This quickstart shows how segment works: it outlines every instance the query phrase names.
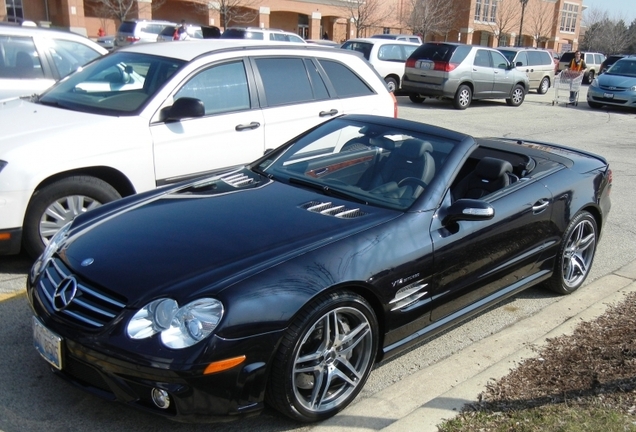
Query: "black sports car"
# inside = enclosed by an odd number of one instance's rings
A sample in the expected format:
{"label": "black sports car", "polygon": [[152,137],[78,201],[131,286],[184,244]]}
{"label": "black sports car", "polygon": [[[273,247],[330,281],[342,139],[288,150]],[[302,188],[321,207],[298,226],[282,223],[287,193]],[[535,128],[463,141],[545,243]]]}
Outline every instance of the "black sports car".
{"label": "black sports car", "polygon": [[479,139],[437,127],[397,119],[368,116],[343,116],[321,124],[253,163],[230,172],[122,199],[76,218],[53,238],[28,277],[28,298],[35,314],[33,321],[35,347],[58,374],[97,394],[176,419],[224,418],[257,413],[266,402],[288,416],[301,421],[316,421],[332,416],[349,404],[361,390],[374,363],[396,354],[503,299],[540,282],[565,295],[579,288],[590,271],[599,237],[610,209],[611,169],[601,156],[552,144],[505,139]]}

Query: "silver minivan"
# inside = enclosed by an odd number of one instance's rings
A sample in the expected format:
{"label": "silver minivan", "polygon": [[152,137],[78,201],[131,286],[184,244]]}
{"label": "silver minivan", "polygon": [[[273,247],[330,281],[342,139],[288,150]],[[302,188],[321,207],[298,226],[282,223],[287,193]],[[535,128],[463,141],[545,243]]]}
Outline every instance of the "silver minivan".
{"label": "silver minivan", "polygon": [[527,48],[505,47],[498,50],[520,71],[528,75],[530,88],[536,89],[538,94],[545,94],[554,82],[555,70],[555,64],[552,55],[546,50],[531,48]]}
{"label": "silver minivan", "polygon": [[427,97],[452,99],[455,109],[466,109],[474,99],[505,99],[509,106],[518,106],[522,104],[529,88],[528,75],[516,69],[498,50],[486,47],[444,42],[428,42],[416,49],[406,61],[405,72],[402,83],[402,89],[409,94],[411,101],[419,104]]}

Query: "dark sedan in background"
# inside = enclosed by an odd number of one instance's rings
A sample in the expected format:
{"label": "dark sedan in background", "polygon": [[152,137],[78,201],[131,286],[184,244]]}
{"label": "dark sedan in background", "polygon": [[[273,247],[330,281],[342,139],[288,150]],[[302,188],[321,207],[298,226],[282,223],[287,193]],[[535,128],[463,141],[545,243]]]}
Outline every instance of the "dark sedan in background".
{"label": "dark sedan in background", "polygon": [[29,274],[27,292],[33,312],[33,332],[36,349],[57,374],[96,394],[174,419],[226,418],[258,413],[266,402],[294,420],[316,421],[331,417],[348,405],[361,390],[374,363],[390,357],[509,296],[541,282],[558,293],[567,294],[579,289],[589,273],[600,236],[610,208],[611,170],[603,157],[553,144],[506,139],[478,139],[441,128],[397,119],[353,115],[336,118],[312,129],[248,166],[225,173],[125,198],[79,216],[55,235]]}

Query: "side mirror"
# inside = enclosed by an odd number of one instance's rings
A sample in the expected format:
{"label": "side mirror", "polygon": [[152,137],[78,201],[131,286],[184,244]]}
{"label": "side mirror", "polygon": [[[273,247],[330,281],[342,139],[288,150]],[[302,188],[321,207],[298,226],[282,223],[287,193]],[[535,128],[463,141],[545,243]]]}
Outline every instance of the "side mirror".
{"label": "side mirror", "polygon": [[515,67],[522,67],[523,65],[523,63],[521,62],[516,62]]}
{"label": "side mirror", "polygon": [[203,102],[199,99],[187,97],[181,97],[174,102],[172,106],[167,108],[164,121],[178,121],[182,119],[203,117],[205,114],[205,108]]}
{"label": "side mirror", "polygon": [[495,214],[494,208],[488,203],[482,200],[470,199],[459,199],[450,206],[448,207],[446,216],[443,219],[442,223],[446,225],[450,223],[464,220],[465,221],[470,221],[489,220],[493,218]]}

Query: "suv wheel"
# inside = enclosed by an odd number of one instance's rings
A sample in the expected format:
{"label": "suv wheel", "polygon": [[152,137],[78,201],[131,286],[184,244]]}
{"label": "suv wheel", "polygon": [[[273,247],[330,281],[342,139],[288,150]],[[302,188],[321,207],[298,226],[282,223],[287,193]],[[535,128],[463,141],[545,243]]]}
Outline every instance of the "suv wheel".
{"label": "suv wheel", "polygon": [[595,76],[595,72],[592,70],[590,70],[587,76],[584,75],[584,77],[583,81],[587,84],[591,83],[594,80]]}
{"label": "suv wheel", "polygon": [[522,104],[524,100],[525,96],[525,90],[522,85],[518,84],[516,84],[511,93],[511,97],[507,99],[506,98],[506,103],[510,106],[518,106]]}
{"label": "suv wheel", "polygon": [[411,93],[410,95],[409,93],[409,99],[414,103],[421,103],[426,99],[415,93]]}
{"label": "suv wheel", "polygon": [[460,85],[454,97],[453,104],[456,109],[463,110],[467,108],[471,104],[472,98],[472,92],[469,86],[465,85]]}
{"label": "suv wheel", "polygon": [[539,95],[540,94],[546,94],[550,86],[550,81],[548,77],[544,77],[541,82],[539,87],[537,91]]}
{"label": "suv wheel", "polygon": [[389,91],[393,93],[398,89],[398,85],[397,80],[391,77],[385,77],[385,79],[384,79],[387,85]]}

